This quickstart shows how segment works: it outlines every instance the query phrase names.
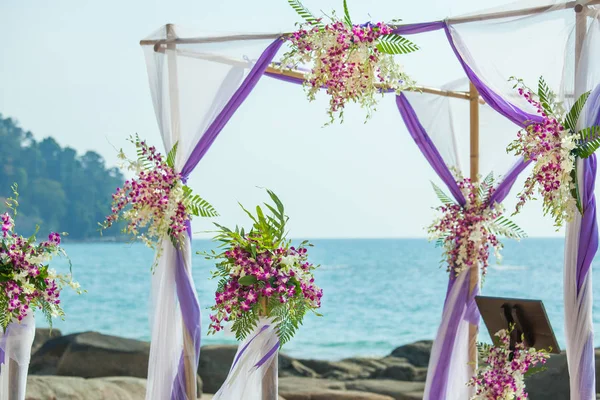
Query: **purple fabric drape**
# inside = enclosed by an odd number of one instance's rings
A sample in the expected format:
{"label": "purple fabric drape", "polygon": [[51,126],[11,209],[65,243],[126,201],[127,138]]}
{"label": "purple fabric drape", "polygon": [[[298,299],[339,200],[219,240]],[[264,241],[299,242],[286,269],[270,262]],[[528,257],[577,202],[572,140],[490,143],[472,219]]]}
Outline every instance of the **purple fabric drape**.
{"label": "purple fabric drape", "polygon": [[213,122],[208,128],[194,149],[181,172],[184,177],[187,177],[206,153],[218,135],[252,90],[261,78],[275,56],[284,41],[280,37],[270,44],[259,58],[253,68],[229,101]]}
{"label": "purple fabric drape", "polygon": [[489,106],[514,123],[522,127],[527,121],[542,122],[542,117],[537,115],[528,113],[520,109],[507,101],[488,87],[465,61],[458,50],[454,41],[448,24],[444,22],[444,29],[450,45],[453,51],[469,79],[473,84],[481,96]]}
{"label": "purple fabric drape", "polygon": [[[181,171],[184,181],[189,175],[206,153],[218,135],[258,82],[283,43],[282,39],[277,39],[267,47],[240,86],[200,139]],[[199,303],[184,262],[184,255],[178,249],[175,270],[176,290],[183,318],[184,328],[192,341],[195,353],[192,358],[197,366],[199,360],[201,340],[201,319]],[[185,355],[182,353],[177,374],[174,381],[171,399],[176,400],[185,399],[186,388],[185,369]],[[191,225],[188,220],[187,227],[189,237],[191,241]]]}
{"label": "purple fabric drape", "polygon": [[401,25],[394,28],[393,33],[404,35],[408,35],[422,33],[439,30],[444,28],[445,24],[443,21],[433,21],[435,22],[420,23]]}
{"label": "purple fabric drape", "polygon": [[442,157],[428,135],[418,118],[414,110],[403,93],[396,97],[396,103],[407,128],[411,136],[429,163],[448,188],[453,196],[459,204],[464,206],[466,201],[455,180],[451,172],[444,162]]}

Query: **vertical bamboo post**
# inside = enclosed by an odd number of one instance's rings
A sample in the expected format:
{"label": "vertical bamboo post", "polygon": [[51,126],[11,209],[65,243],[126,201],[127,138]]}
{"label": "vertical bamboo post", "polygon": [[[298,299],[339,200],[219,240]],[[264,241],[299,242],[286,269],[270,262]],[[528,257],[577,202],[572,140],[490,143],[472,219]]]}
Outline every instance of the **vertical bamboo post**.
{"label": "vertical bamboo post", "polygon": [[575,69],[574,73],[575,83],[574,87],[575,89],[575,96],[577,96],[576,89],[577,83],[576,78],[580,60],[584,40],[587,27],[587,22],[585,10],[587,7],[581,4],[577,4],[574,8],[576,21],[575,30]]}
{"label": "vertical bamboo post", "polygon": [[[277,375],[278,371],[277,367],[278,359],[278,352],[273,357],[273,358],[263,377],[262,382],[262,400],[277,400],[278,396],[277,391]],[[261,311],[262,316],[268,317],[267,302],[267,297],[261,297],[259,301],[260,301]],[[273,394],[273,396],[269,395]]]}
{"label": "vertical bamboo post", "polygon": [[20,394],[21,372],[19,365],[13,358],[9,358],[8,354],[5,354],[5,363],[5,367],[8,367],[9,379],[8,400],[19,400],[20,396],[25,396],[25,393]]}
{"label": "vertical bamboo post", "polygon": [[[171,125],[171,136],[174,143],[180,138],[180,114],[178,78],[176,44],[170,41],[167,45],[167,60],[169,79],[170,121]],[[183,348],[183,358],[185,377],[185,394],[187,400],[197,400],[197,380],[196,376],[197,366],[194,359],[189,355],[195,353],[194,344],[183,319],[182,320]],[[172,40],[177,38],[173,24],[166,24],[167,39]]]}
{"label": "vertical bamboo post", "polygon": [[[470,177],[473,182],[478,181],[479,169],[479,94],[473,83],[470,83],[470,168]],[[469,362],[475,370],[477,363],[477,348],[478,326],[469,324]],[[470,274],[469,294],[472,294],[474,290],[478,287],[479,281],[479,267],[476,263],[471,269]]]}

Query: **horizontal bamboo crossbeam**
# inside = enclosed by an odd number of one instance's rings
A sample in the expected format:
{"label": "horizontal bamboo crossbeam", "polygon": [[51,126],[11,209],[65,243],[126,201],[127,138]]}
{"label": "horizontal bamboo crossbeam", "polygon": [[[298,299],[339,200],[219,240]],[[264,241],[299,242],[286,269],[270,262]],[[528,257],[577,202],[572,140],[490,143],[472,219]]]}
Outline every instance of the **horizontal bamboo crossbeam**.
{"label": "horizontal bamboo crossbeam", "polygon": [[533,15],[549,11],[579,8],[588,5],[593,5],[600,4],[600,0],[580,0],[578,1],[569,1],[561,4],[541,6],[502,12],[496,12],[456,18],[450,18],[446,21],[450,24],[458,24],[508,18]]}
{"label": "horizontal bamboo crossbeam", "polygon": [[186,38],[164,39],[145,39],[140,41],[140,45],[172,44],[194,44],[211,43],[246,40],[259,40],[276,39],[283,34],[275,34],[271,33],[269,34],[244,34],[208,37]]}
{"label": "horizontal bamboo crossbeam", "polygon": [[[239,60],[215,54],[190,51],[191,50],[176,49],[176,53],[181,56],[201,59],[203,60],[216,62],[233,66],[250,68],[252,64],[247,61]],[[406,90],[413,91],[466,100],[470,100],[470,94],[466,91],[452,91],[423,86],[418,86]],[[277,68],[273,66],[269,66],[264,72],[274,75],[285,76],[301,80],[305,80],[305,73],[301,71]],[[166,51],[166,46],[162,44],[155,46],[155,51],[163,53]],[[484,100],[480,98],[480,104],[484,104]]]}

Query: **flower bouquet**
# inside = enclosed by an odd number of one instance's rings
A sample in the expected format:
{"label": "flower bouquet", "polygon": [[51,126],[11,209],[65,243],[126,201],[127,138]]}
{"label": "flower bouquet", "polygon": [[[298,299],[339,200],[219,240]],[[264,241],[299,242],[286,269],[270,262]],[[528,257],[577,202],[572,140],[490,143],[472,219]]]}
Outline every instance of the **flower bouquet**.
{"label": "flower bouquet", "polygon": [[124,220],[128,223],[123,229],[124,233],[129,234],[145,243],[149,247],[159,252],[161,240],[167,236],[176,248],[181,248],[185,233],[189,234],[189,222],[192,216],[213,217],[218,215],[215,209],[206,201],[199,196],[194,194],[190,188],[184,184],[181,174],[175,171],[174,166],[177,149],[177,142],[165,158],[153,147],[136,137],[129,140],[136,146],[138,159],[134,161],[128,159],[122,150],[119,153],[119,159],[123,160],[122,168],[136,173],[136,178],[126,180],[123,188],[117,188],[116,193],[112,195],[112,202],[111,213],[101,225],[101,229],[107,229],[120,220]]}
{"label": "flower bouquet", "polygon": [[549,88],[543,78],[539,79],[537,93],[527,87],[522,80],[512,79],[516,81],[515,87],[520,95],[536,108],[537,112],[542,118],[542,122],[531,122],[517,134],[517,138],[507,147],[507,151],[532,161],[534,166],[532,172],[526,180],[523,191],[519,195],[519,200],[514,213],[518,213],[524,204],[533,197],[536,190],[542,196],[544,213],[552,215],[556,228],[562,226],[565,221],[571,221],[577,208],[582,213],[577,180],[577,158],[588,158],[600,147],[600,125],[577,130],[577,122],[591,92],[581,95],[567,113],[555,95]]}
{"label": "flower bouquet", "polygon": [[47,265],[53,257],[59,255],[67,256],[65,250],[60,247],[61,235],[55,232],[49,233],[48,240],[37,243],[35,234],[29,238],[25,238],[14,232],[15,224],[13,218],[17,216],[18,198],[17,184],[12,187],[15,198],[8,198],[6,203],[13,216],[8,212],[0,215],[2,226],[2,233],[0,241],[0,326],[4,332],[11,323],[23,321],[28,315],[33,314],[35,308],[39,308],[47,319],[48,323],[52,328],[52,317],[64,317],[64,313],[60,305],[60,294],[63,287],[68,286],[76,290],[78,294],[82,293],[79,284],[72,280],[72,273],[65,275],[58,274]]}
{"label": "flower bouquet", "polygon": [[0,215],[1,223],[0,250],[0,379],[3,383],[0,387],[0,398],[25,399],[28,369],[35,330],[34,309],[39,308],[46,318],[51,329],[53,317],[65,318],[60,303],[60,296],[62,288],[69,285],[79,294],[83,292],[78,283],[72,280],[72,272],[66,275],[57,274],[48,264],[53,257],[59,255],[66,256],[66,252],[60,247],[61,235],[55,232],[49,233],[48,240],[37,243],[35,234],[28,238],[18,235],[15,231],[14,219],[17,215],[18,201],[18,192],[16,183],[12,188],[14,196],[6,201],[9,212]]}
{"label": "flower bouquet", "polygon": [[344,0],[344,17],[341,21],[335,14],[329,17],[329,23],[324,24],[321,19],[316,17],[297,0],[287,0],[293,9],[305,20],[296,31],[287,38],[290,44],[291,50],[285,54],[279,67],[293,69],[303,64],[311,66],[304,83],[309,100],[313,101],[318,91],[323,87],[330,98],[328,114],[332,123],[337,116],[343,122],[343,110],[348,101],[358,103],[367,110],[367,119],[371,116],[377,103],[376,95],[389,90],[398,92],[413,87],[414,83],[394,60],[393,55],[410,53],[419,50],[417,46],[407,39],[393,32],[393,26],[382,22],[357,25],[351,22],[346,0]]}
{"label": "flower bouquet", "polygon": [[226,251],[220,252],[205,253],[208,259],[214,259],[218,261],[213,277],[219,279],[215,300],[216,304],[210,308],[213,313],[210,317],[209,335],[221,330],[224,322],[232,322],[231,328],[238,340],[243,340],[255,330],[261,317],[267,317],[275,326],[281,345],[290,340],[302,322],[305,314],[309,311],[315,312],[321,305],[322,290],[314,282],[313,271],[316,267],[307,260],[307,246],[311,246],[305,241],[295,248],[285,236],[287,217],[284,212],[284,206],[274,193],[267,191],[274,204],[264,204],[270,213],[266,214],[260,206],[256,206],[256,216],[244,208],[244,210],[254,223],[249,231],[237,228],[232,230],[217,224],[219,230],[215,240],[220,241]]}
{"label": "flower bouquet", "polygon": [[514,349],[510,349],[510,335],[514,327],[512,326],[508,329],[499,330],[495,335],[494,345],[479,344],[479,358],[483,360],[484,366],[477,369],[467,385],[476,388],[475,393],[470,400],[510,400],[527,399],[524,378],[535,373],[543,371],[543,366],[535,366],[539,364],[544,364],[549,357],[548,351],[532,348],[526,349],[522,342],[517,342]]}
{"label": "flower bouquet", "polygon": [[526,236],[525,232],[513,222],[503,216],[503,208],[499,203],[490,204],[490,200],[494,190],[494,177],[491,173],[481,182],[473,182],[468,178],[463,178],[460,173],[456,172],[458,186],[466,200],[466,205],[460,206],[433,183],[433,188],[442,203],[436,210],[441,213],[441,217],[437,219],[429,226],[428,231],[431,239],[437,239],[437,246],[444,248],[444,257],[441,263],[447,263],[448,271],[456,276],[470,268],[480,266],[482,270],[482,276],[486,276],[490,247],[494,249],[496,258],[500,259],[500,251],[503,247],[497,236],[519,239]]}

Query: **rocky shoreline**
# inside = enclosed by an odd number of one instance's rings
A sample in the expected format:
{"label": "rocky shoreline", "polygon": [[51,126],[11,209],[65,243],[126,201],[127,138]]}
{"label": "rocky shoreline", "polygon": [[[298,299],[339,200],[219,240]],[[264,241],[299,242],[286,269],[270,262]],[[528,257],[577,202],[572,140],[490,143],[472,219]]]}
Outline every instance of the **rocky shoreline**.
{"label": "rocky shoreline", "polygon": [[[85,332],[62,336],[59,331],[53,329],[51,338],[47,329],[38,329],[34,340],[26,400],[144,400],[145,388],[150,343],[91,332]],[[431,341],[421,341],[396,348],[388,356],[379,358],[350,358],[335,362],[319,360],[296,359],[283,354],[279,355],[279,392],[281,400],[420,400],[423,396],[424,385],[431,348]],[[202,346],[198,372],[198,386],[204,400],[211,399],[226,377],[236,351],[236,346]],[[531,400],[569,400],[569,393],[566,354],[551,356],[547,370],[528,379],[527,385]],[[600,387],[600,349],[596,350],[597,388]]]}

